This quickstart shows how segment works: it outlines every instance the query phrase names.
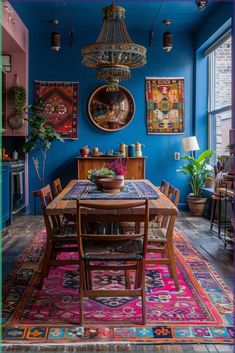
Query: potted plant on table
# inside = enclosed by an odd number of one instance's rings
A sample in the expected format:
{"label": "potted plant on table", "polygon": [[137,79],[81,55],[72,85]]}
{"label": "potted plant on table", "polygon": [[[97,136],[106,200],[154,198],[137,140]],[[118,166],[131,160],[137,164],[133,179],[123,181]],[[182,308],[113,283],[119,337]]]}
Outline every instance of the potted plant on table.
{"label": "potted plant on table", "polygon": [[87,175],[88,180],[94,181],[99,178],[114,177],[115,173],[110,169],[105,167],[98,169],[92,169],[88,170]]}
{"label": "potted plant on table", "polygon": [[96,185],[99,191],[100,189],[101,191],[101,184],[99,183],[99,179],[109,178],[113,178],[115,175],[115,174],[111,169],[104,167],[102,168],[96,169],[92,169],[88,170],[87,176],[88,180],[93,181]]}
{"label": "potted plant on table", "polygon": [[113,171],[116,176],[114,177],[117,179],[122,179],[122,181],[120,185],[122,187],[124,187],[124,177],[127,172],[126,165],[126,160],[120,159],[116,159],[113,161],[108,163],[107,162],[105,166],[109,169]]}
{"label": "potted plant on table", "polygon": [[29,108],[29,115],[27,120],[30,127],[31,128],[26,142],[23,147],[24,153],[29,153],[35,149],[40,152],[41,156],[41,169],[40,164],[38,158],[32,155],[33,164],[38,178],[42,186],[46,185],[45,184],[45,171],[47,152],[50,148],[53,141],[58,140],[62,142],[64,141],[59,134],[55,130],[52,126],[48,125],[47,119],[43,115],[43,98],[34,105]]}
{"label": "potted plant on table", "polygon": [[202,216],[203,214],[207,198],[202,196],[202,188],[206,180],[212,175],[213,171],[213,166],[209,163],[210,159],[214,153],[214,151],[209,149],[201,153],[198,158],[194,158],[190,156],[185,156],[181,157],[188,162],[181,167],[177,171],[182,173],[188,176],[190,185],[192,189],[192,193],[188,194],[187,200],[189,205],[190,211],[193,216]]}

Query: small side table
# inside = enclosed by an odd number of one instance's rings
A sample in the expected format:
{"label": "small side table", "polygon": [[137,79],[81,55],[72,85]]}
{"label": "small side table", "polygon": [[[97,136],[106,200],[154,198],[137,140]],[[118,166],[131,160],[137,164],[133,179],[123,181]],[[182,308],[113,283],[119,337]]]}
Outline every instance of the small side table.
{"label": "small side table", "polygon": [[34,215],[36,215],[36,203],[37,197],[40,197],[40,190],[36,190],[32,192],[32,193],[34,197]]}

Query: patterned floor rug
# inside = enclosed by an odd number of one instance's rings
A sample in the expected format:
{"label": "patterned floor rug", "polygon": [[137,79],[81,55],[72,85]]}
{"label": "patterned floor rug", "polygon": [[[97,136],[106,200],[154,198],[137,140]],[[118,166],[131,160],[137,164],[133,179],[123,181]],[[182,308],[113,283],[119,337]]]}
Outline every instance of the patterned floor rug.
{"label": "patterned floor rug", "polygon": [[[141,304],[139,298],[100,298],[86,299],[84,306],[85,310],[84,314],[86,325],[83,327],[79,326],[79,269],[75,266],[67,266],[56,268],[52,268],[40,291],[36,287],[38,277],[37,268],[43,253],[46,238],[45,229],[35,234],[30,247],[20,257],[17,265],[8,278],[3,288],[3,340],[4,344],[23,343],[48,343],[89,342],[93,343],[118,342],[154,343],[158,344],[169,343],[233,343],[234,333],[232,318],[232,294],[211,266],[183,235],[180,231],[176,230],[174,236],[174,240],[176,248],[177,265],[180,287],[179,291],[175,291],[174,282],[170,277],[166,266],[156,265],[149,265],[146,269],[147,323],[145,327],[141,326]],[[98,288],[120,288],[123,284],[122,276],[118,276],[111,272],[100,271],[96,273],[93,285]],[[77,258],[77,253],[71,255]]]}

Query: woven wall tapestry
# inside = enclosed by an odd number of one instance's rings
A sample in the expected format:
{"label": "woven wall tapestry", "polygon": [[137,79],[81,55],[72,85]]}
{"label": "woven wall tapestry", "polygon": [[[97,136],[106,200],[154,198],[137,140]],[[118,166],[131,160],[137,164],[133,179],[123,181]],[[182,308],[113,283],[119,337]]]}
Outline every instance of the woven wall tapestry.
{"label": "woven wall tapestry", "polygon": [[146,90],[147,112],[147,130],[149,134],[178,134],[184,132],[184,78],[162,78],[146,77]]}
{"label": "woven wall tapestry", "polygon": [[51,82],[35,81],[35,101],[37,102],[38,99],[43,98],[44,99],[43,108],[43,112],[44,116],[48,119],[48,123],[60,134],[62,138],[72,139],[76,139],[78,136],[78,83],[60,82]]}

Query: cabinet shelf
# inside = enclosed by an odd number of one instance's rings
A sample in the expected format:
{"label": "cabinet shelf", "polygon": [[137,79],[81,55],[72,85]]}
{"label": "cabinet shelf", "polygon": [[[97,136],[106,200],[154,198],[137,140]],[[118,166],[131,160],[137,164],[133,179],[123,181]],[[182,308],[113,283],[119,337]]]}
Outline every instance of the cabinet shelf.
{"label": "cabinet shelf", "polygon": [[114,159],[126,159],[127,163],[127,173],[125,176],[126,179],[144,179],[145,177],[145,165],[146,157],[131,157],[109,156],[100,156],[98,157],[76,157],[77,161],[77,176],[79,180],[82,180],[87,179],[87,174],[88,170],[93,169],[97,169],[101,168],[107,163]]}

